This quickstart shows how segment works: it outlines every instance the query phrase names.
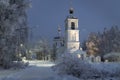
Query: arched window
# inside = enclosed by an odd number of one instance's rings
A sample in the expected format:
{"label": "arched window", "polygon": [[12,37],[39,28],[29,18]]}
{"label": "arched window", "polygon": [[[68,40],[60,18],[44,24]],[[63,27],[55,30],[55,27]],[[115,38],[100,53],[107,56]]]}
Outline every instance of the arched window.
{"label": "arched window", "polygon": [[71,29],[73,29],[74,31],[75,27],[75,23],[73,22],[71,22]]}

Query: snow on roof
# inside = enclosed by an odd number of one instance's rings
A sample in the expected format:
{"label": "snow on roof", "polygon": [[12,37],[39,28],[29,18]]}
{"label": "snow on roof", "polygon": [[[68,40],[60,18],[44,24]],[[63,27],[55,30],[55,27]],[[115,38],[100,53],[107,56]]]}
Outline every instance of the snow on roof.
{"label": "snow on roof", "polygon": [[103,56],[106,58],[106,57],[115,56],[120,56],[120,53],[114,52],[110,52],[112,53],[109,53]]}

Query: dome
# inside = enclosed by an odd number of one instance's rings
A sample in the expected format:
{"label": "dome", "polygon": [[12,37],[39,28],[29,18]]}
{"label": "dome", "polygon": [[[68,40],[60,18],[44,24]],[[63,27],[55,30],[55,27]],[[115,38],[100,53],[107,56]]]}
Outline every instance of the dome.
{"label": "dome", "polygon": [[72,14],[74,13],[74,9],[72,8],[70,8],[69,13]]}

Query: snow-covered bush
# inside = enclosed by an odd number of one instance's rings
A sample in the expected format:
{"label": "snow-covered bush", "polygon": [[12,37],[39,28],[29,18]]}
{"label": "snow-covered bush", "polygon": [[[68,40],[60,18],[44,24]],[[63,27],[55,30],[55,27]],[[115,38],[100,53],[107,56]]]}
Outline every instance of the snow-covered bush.
{"label": "snow-covered bush", "polygon": [[93,63],[91,64],[93,69],[95,69],[98,73],[100,77],[120,77],[120,66],[119,68],[120,64],[120,63]]}
{"label": "snow-covered bush", "polygon": [[78,58],[73,55],[66,53],[68,54],[65,54],[60,58],[58,62],[53,68],[57,73],[58,71],[58,74],[63,75],[63,74],[72,75],[76,77],[84,79],[89,79],[87,78],[92,79],[99,78],[114,77],[120,77],[120,67],[119,69],[120,64],[116,63],[117,64],[113,63],[101,63],[103,62],[99,63],[90,63],[82,60]]}
{"label": "snow-covered bush", "polygon": [[75,56],[68,53],[66,54],[64,54],[62,58],[61,56],[61,60],[60,58],[58,62],[60,62],[55,66],[52,68],[55,69],[59,74],[63,75],[61,74],[65,74],[72,75],[78,77],[84,77],[83,73],[84,74],[87,74],[92,71],[90,71],[91,69],[90,70],[91,66],[88,62],[83,61],[79,58],[78,58]]}

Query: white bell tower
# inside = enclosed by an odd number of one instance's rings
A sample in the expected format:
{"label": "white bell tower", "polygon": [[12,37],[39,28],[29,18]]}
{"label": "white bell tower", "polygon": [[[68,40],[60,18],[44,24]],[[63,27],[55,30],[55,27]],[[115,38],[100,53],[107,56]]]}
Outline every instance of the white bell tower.
{"label": "white bell tower", "polygon": [[78,21],[78,18],[75,18],[73,15],[74,11],[73,8],[70,8],[69,12],[69,16],[66,18],[65,23],[65,47],[67,52],[69,53],[73,53],[78,50],[79,50],[80,47],[79,36]]}

